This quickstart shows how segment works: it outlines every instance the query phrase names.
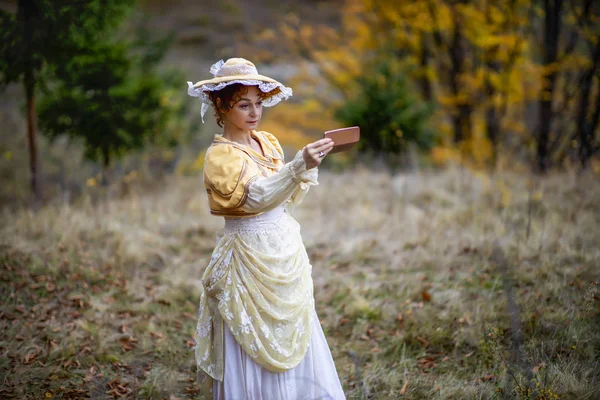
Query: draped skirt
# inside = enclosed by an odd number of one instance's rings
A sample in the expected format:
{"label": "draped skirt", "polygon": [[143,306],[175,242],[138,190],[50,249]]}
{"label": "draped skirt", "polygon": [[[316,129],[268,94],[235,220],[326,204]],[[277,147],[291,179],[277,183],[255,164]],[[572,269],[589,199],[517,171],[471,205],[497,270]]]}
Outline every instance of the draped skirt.
{"label": "draped skirt", "polygon": [[255,217],[239,219],[226,219],[224,231],[218,235],[215,250],[202,279],[204,288],[201,294],[198,324],[196,330],[196,359],[199,370],[213,379],[212,398],[228,400],[345,399],[327,343],[314,308],[312,269],[300,235],[300,225],[283,209],[283,206]]}

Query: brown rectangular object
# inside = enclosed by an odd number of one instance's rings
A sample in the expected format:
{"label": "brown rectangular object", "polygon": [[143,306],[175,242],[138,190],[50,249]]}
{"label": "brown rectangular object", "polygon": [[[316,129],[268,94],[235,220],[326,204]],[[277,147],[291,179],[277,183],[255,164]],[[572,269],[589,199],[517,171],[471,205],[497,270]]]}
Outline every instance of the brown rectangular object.
{"label": "brown rectangular object", "polygon": [[329,154],[350,150],[360,139],[360,128],[357,126],[353,127],[343,128],[327,131],[323,134],[325,138],[331,138],[334,143],[334,147]]}

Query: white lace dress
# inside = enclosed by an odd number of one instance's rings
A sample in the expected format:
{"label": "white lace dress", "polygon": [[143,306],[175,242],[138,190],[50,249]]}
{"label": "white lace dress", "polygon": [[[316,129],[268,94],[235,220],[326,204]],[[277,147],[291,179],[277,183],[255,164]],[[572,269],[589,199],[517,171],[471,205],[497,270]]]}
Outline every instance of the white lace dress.
{"label": "white lace dress", "polygon": [[225,228],[218,236],[212,259],[203,276],[204,290],[201,296],[199,318],[196,333],[196,357],[199,368],[213,379],[211,398],[221,400],[281,400],[346,399],[344,395],[327,342],[315,311],[311,273],[312,269],[301,238],[299,224],[288,212],[289,206],[299,203],[311,185],[317,184],[317,169],[307,171],[302,157],[299,152],[295,158],[270,177],[258,179],[251,184],[244,209],[264,212],[258,216],[247,218],[225,218]]}

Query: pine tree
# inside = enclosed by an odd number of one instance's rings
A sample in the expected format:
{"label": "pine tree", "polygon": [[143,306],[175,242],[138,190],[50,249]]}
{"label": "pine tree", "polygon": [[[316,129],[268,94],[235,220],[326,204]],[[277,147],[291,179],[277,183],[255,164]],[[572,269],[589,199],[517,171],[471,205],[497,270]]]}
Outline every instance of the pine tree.
{"label": "pine tree", "polygon": [[158,66],[170,44],[170,37],[147,41],[148,32],[141,32],[139,40],[130,41],[113,39],[99,40],[80,51],[55,72],[59,82],[54,89],[45,95],[40,105],[40,125],[44,133],[52,139],[64,134],[73,139],[83,141],[86,158],[102,163],[106,170],[113,158],[122,156],[135,149],[139,149],[149,143],[174,144],[165,142],[174,138],[168,130],[168,124],[184,112],[184,102],[173,101],[177,88],[183,80],[176,72],[158,72]]}

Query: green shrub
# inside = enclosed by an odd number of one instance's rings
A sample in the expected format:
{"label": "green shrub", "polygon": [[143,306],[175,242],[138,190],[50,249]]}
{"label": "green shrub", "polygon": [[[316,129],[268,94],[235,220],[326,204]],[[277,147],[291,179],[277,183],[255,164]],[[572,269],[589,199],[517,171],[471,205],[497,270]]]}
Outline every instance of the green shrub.
{"label": "green shrub", "polygon": [[384,63],[376,67],[373,74],[369,74],[362,77],[357,81],[357,90],[355,95],[336,111],[336,116],[340,121],[349,126],[359,125],[361,129],[361,140],[358,146],[358,151],[362,153],[369,152],[385,156],[403,153],[412,142],[420,149],[425,150],[433,147],[435,138],[432,130],[427,127],[427,122],[433,111],[431,106],[419,100],[412,90],[408,80],[402,72],[389,63]]}

